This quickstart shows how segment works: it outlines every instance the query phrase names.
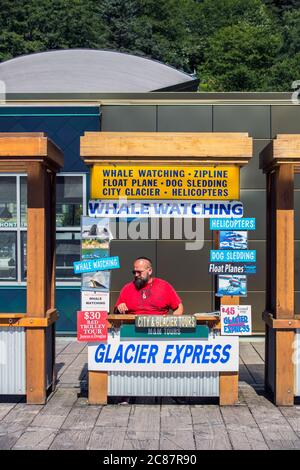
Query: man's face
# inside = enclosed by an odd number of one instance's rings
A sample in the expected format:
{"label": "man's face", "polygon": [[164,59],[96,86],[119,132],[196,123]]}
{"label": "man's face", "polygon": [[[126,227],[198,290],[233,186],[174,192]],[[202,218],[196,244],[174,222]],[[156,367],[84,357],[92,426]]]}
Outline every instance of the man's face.
{"label": "man's face", "polygon": [[148,261],[146,260],[136,260],[133,266],[134,282],[134,283],[137,288],[140,289],[146,285],[151,277],[152,273],[152,269]]}

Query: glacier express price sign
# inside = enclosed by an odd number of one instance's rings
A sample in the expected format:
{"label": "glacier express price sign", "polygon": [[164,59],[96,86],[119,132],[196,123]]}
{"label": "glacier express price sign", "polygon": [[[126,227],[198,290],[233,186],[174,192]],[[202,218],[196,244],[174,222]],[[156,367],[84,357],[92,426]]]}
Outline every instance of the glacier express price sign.
{"label": "glacier express price sign", "polygon": [[130,341],[120,341],[119,335],[109,336],[107,344],[91,345],[88,348],[88,362],[89,370],[96,371],[159,371],[182,372],[187,371],[191,372],[204,371],[237,371],[239,366],[239,350],[238,337],[226,337],[218,336],[204,340],[190,340],[173,341],[156,340],[138,341],[134,340]]}
{"label": "glacier express price sign", "polygon": [[251,305],[221,305],[221,335],[238,335],[240,336],[245,335],[252,335]]}
{"label": "glacier express price sign", "polygon": [[232,166],[204,167],[192,166],[160,166],[146,165],[140,166],[136,165],[132,166],[126,165],[94,165],[92,169],[91,178],[91,199],[116,199],[120,198],[137,199],[176,199],[231,200],[238,199],[239,195],[239,168]]}
{"label": "glacier express price sign", "polygon": [[78,311],[77,314],[77,340],[80,342],[94,342],[107,341],[108,334],[107,323],[107,312],[101,311]]}

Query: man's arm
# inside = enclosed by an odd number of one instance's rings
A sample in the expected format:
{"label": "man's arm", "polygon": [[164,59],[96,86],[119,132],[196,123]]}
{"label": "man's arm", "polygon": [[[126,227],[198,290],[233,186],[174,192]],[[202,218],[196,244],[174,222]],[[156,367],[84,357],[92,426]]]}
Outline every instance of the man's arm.
{"label": "man's arm", "polygon": [[173,315],[175,315],[179,316],[183,314],[184,312],[183,304],[181,303],[180,303],[177,308],[177,309],[173,311]]}

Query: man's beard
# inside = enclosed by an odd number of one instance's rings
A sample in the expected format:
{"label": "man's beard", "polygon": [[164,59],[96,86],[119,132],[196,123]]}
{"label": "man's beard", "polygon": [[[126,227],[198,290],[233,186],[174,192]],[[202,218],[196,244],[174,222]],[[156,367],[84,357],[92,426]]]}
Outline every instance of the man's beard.
{"label": "man's beard", "polygon": [[137,289],[140,290],[142,288],[148,283],[148,279],[139,278],[135,278],[134,280],[134,284]]}

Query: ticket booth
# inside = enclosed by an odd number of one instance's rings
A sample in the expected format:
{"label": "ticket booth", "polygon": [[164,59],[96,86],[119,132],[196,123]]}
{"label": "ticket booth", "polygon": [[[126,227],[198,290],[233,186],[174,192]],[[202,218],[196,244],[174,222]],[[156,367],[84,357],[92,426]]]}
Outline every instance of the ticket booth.
{"label": "ticket booth", "polygon": [[[59,318],[55,306],[55,184],[56,174],[63,165],[63,155],[59,148],[42,133],[0,133],[0,172],[27,173],[27,224],[28,228],[27,243],[27,304],[26,313],[0,313],[0,395],[26,395],[27,403],[34,404],[45,404],[47,393],[55,388],[55,322]],[[15,216],[20,218],[20,213]]]}
{"label": "ticket booth", "polygon": [[[117,200],[118,198],[139,199],[130,192],[125,193],[121,190],[115,195],[104,193],[105,185],[103,181],[98,184],[99,194],[94,176],[101,174],[104,167],[131,169],[133,173],[138,168],[184,168],[191,172],[206,169],[212,172],[226,168],[226,173],[230,173],[232,168],[235,175],[227,187],[227,191],[220,197],[221,192],[211,192],[195,198],[179,191],[177,196],[170,195],[167,190],[154,193],[142,198],[149,201],[166,199],[177,200],[218,200],[223,199],[227,202],[234,200],[238,201],[240,196],[239,187],[239,169],[250,160],[252,153],[252,140],[247,133],[215,133],[121,132],[86,132],[81,139],[81,156],[85,164],[91,166],[91,199]],[[237,366],[230,370],[197,371],[197,367],[188,371],[168,370],[168,372],[148,370],[127,372],[125,368],[98,370],[89,364],[89,404],[107,404],[107,396],[174,396],[219,397],[220,405],[232,405],[238,402],[238,337],[235,337],[235,359]],[[216,338],[220,338],[220,317],[212,312],[208,314],[185,311],[186,314],[193,315],[197,324],[208,328],[207,341],[213,342]],[[110,330],[108,343],[119,336],[125,325],[132,325],[136,320],[134,315],[114,315],[112,304],[108,318]],[[225,305],[239,304],[239,296],[224,296],[216,299],[215,310],[219,309],[221,303]],[[90,345],[89,356],[94,354],[95,345]],[[217,246],[219,232],[215,232],[215,242]]]}
{"label": "ticket booth", "polygon": [[300,325],[300,315],[296,313],[294,305],[295,285],[295,271],[299,271],[295,263],[294,243],[295,239],[294,231],[295,227],[294,214],[294,176],[300,173],[300,135],[278,135],[260,154],[260,166],[266,175],[267,183],[267,261],[266,306],[263,316],[266,331],[265,344],[265,382],[266,390],[270,392],[276,405],[285,406],[293,406],[295,397],[300,397],[299,337]]}

